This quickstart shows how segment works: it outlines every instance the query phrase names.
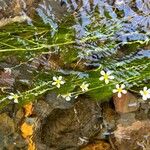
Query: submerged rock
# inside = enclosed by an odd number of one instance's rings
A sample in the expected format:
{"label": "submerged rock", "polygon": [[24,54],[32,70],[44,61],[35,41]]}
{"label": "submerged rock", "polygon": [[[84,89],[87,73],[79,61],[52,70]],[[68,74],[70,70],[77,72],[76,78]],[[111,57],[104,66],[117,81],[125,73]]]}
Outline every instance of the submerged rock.
{"label": "submerged rock", "polygon": [[116,112],[121,113],[127,113],[132,112],[138,110],[139,106],[138,98],[131,93],[129,92],[126,93],[128,94],[123,94],[121,98],[119,98],[116,94],[113,98]]}
{"label": "submerged rock", "polygon": [[0,19],[5,18],[13,18],[17,16],[20,16],[24,14],[27,14],[27,17],[29,14],[29,16],[33,14],[32,12],[36,10],[34,9],[41,0],[24,0],[26,1],[22,0],[21,1],[19,0],[8,0],[6,1],[0,1]]}
{"label": "submerged rock", "polygon": [[[23,139],[20,131],[21,129],[21,125],[25,120],[25,122],[33,125],[32,136],[33,134],[33,142],[35,145],[37,150],[76,150],[80,149],[87,150],[112,150],[111,146],[119,149],[120,150],[126,150],[126,145],[130,145],[128,150],[141,149],[149,146],[149,132],[150,132],[148,116],[146,118],[142,117],[143,120],[139,121],[136,115],[139,113],[145,115],[141,110],[145,110],[148,114],[149,111],[144,103],[139,110],[134,112],[118,114],[113,107],[112,103],[104,102],[106,103],[99,103],[92,100],[86,97],[79,97],[74,101],[67,102],[65,99],[58,98],[56,94],[52,93],[45,96],[43,100],[40,100],[32,104],[32,113],[29,113],[29,116],[25,116],[25,115],[21,109],[15,111],[16,113],[11,117],[4,112],[0,114],[0,144],[2,144],[4,148],[11,148],[13,149],[18,148],[23,150],[27,150],[28,144],[25,139]],[[100,140],[106,140],[110,142],[108,143]],[[30,106],[28,111],[30,112]]]}
{"label": "submerged rock", "polygon": [[120,150],[126,150],[128,146],[128,150],[149,150],[150,146],[150,121],[148,120],[146,121],[136,121],[129,126],[125,126],[120,124],[117,125],[117,129],[115,130],[114,135],[116,141],[115,142],[115,146]]}
{"label": "submerged rock", "polygon": [[[17,120],[15,121],[16,120],[11,118],[5,113],[1,114],[0,115],[0,150],[8,149],[12,149],[12,150],[16,149],[25,150],[27,149],[27,144],[26,142],[21,136],[18,132],[17,126],[18,124]],[[17,114],[20,115],[16,118],[19,119],[17,118],[21,115]]]}
{"label": "submerged rock", "polygon": [[82,149],[80,150],[112,150],[110,144],[104,141],[95,141],[95,143],[90,144],[85,147]]}
{"label": "submerged rock", "polygon": [[[38,150],[42,150],[39,148],[44,145],[47,149],[51,149],[58,150],[62,149],[69,150],[75,150],[82,146],[87,144],[91,139],[95,137],[99,134],[101,133],[101,127],[102,123],[100,119],[99,119],[101,115],[101,111],[97,102],[92,101],[86,98],[81,98],[71,107],[65,108],[61,106],[59,109],[58,106],[54,109],[51,109],[52,105],[48,106],[45,102],[40,102],[40,103],[39,107],[43,108],[43,106],[45,106],[44,108],[48,110],[42,110],[42,112],[38,113],[39,117],[39,121],[38,125],[40,125],[40,127],[38,127],[37,132],[34,139],[36,140]],[[42,121],[41,116],[44,117]]]}
{"label": "submerged rock", "polygon": [[[54,27],[55,25],[57,28],[57,24],[55,23],[56,20],[61,19],[63,15],[67,12],[65,2],[62,6],[60,1],[48,0],[12,0],[9,0],[5,1],[0,1],[0,27],[2,27],[8,24],[16,22],[22,23],[20,22],[28,22],[29,24],[31,23],[33,18],[34,18],[34,21],[38,13],[42,20],[43,18],[43,22],[47,24],[48,23],[52,26]],[[55,19],[56,19],[55,22],[54,20]]]}
{"label": "submerged rock", "polygon": [[8,0],[6,1],[0,1],[0,27],[2,27],[8,24],[16,22],[21,22],[30,21],[30,17],[33,17],[35,13],[35,9],[40,1],[41,0],[25,0],[27,1],[21,0],[22,1],[18,0]]}

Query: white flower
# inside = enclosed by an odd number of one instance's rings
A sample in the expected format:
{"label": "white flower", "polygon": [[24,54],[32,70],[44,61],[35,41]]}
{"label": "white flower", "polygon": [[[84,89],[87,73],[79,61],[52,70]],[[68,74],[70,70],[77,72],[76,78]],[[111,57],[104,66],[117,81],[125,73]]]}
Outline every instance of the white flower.
{"label": "white flower", "polygon": [[81,86],[80,87],[83,93],[84,92],[88,91],[88,89],[89,85],[90,84],[83,82]]}
{"label": "white flower", "polygon": [[66,82],[63,80],[62,81],[62,76],[56,77],[54,75],[53,79],[54,83],[53,81],[52,85],[56,85],[57,88],[60,88],[60,85],[62,85]]}
{"label": "white flower", "polygon": [[105,80],[105,83],[108,84],[109,82],[109,80],[113,80],[114,78],[114,76],[112,76],[110,71],[104,72],[106,71],[101,70],[103,71],[100,72],[102,76],[99,78],[100,81]]}
{"label": "white flower", "polygon": [[66,93],[68,94],[61,95],[66,101],[70,101],[71,99],[71,93]]}
{"label": "white flower", "polygon": [[125,85],[123,83],[120,87],[117,83],[116,87],[117,88],[113,90],[113,93],[118,93],[118,97],[121,98],[123,92],[124,95],[125,94],[128,92],[125,90],[124,91]]}
{"label": "white flower", "polygon": [[18,100],[19,96],[17,94],[11,93],[10,94],[7,98],[11,100],[14,100],[14,103],[18,103]]}
{"label": "white flower", "polygon": [[11,75],[11,71],[12,72],[10,68],[4,68],[5,73],[9,73],[7,74]]}
{"label": "white flower", "polygon": [[141,98],[144,100],[146,100],[150,98],[150,88],[149,90],[146,86],[145,88],[144,86],[143,91],[141,89],[140,93],[143,97]]}

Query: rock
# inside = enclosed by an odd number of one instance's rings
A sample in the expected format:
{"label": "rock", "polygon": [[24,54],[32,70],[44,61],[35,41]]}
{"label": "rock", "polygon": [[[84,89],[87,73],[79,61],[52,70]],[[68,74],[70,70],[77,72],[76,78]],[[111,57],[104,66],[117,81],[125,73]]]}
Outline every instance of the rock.
{"label": "rock", "polygon": [[15,80],[12,75],[11,73],[4,71],[5,72],[0,72],[0,82],[1,86],[5,87],[9,87],[13,86],[13,85],[15,81]]}
{"label": "rock", "polygon": [[116,127],[116,123],[119,118],[119,114],[116,112],[115,111],[112,107],[112,105],[107,102],[103,102],[101,105],[102,111],[102,118],[101,116],[103,124],[102,128],[102,132],[100,133],[103,133],[99,135],[101,136],[97,138],[100,139],[104,139],[104,140],[108,138],[108,136],[110,136],[113,132],[113,131]]}
{"label": "rock", "polygon": [[118,120],[119,116],[115,111],[112,107],[111,109],[111,107],[108,103],[104,103],[101,105],[103,109],[103,119],[106,123],[107,121],[107,126],[112,129],[115,128],[116,122]]}
{"label": "rock", "polygon": [[145,120],[150,119],[150,103],[146,102],[143,102],[143,99],[142,102],[141,101],[139,111],[136,112],[136,114],[135,118],[139,120]]}
{"label": "rock", "polygon": [[136,121],[135,117],[135,113],[123,113],[125,114],[120,114],[120,118],[117,120],[116,121],[116,125],[119,124],[126,125],[124,126],[129,126]]}
{"label": "rock", "polygon": [[138,110],[139,106],[138,100],[132,93],[128,92],[126,93],[128,94],[123,94],[121,98],[120,98],[115,94],[113,97],[113,99],[115,107],[116,112],[121,113],[127,113],[132,112]]}
{"label": "rock", "polygon": [[31,20],[36,18],[36,14],[38,13],[45,23],[50,23],[53,25],[57,26],[55,22],[52,23],[53,19],[56,18],[56,22],[57,21],[62,18],[67,11],[66,6],[66,4],[62,5],[61,4],[59,1],[45,0],[20,0],[8,0],[6,1],[0,1],[0,27],[2,27],[8,24],[16,22],[23,22],[27,21],[27,22],[31,23]]}
{"label": "rock", "polygon": [[24,14],[28,13],[26,14],[30,16],[34,13],[32,12],[36,10],[34,9],[40,1],[41,0],[27,0],[24,2],[25,1],[15,0],[8,0],[3,2],[2,1],[2,5],[0,2],[1,6],[0,4],[1,8],[0,6],[0,19],[5,18],[13,18],[17,16],[21,16],[24,12]]}
{"label": "rock", "polygon": [[35,115],[42,119],[46,117],[50,114],[53,109],[54,108],[43,100],[40,100],[34,104],[34,107],[33,114],[37,114]]}
{"label": "rock", "polygon": [[74,102],[74,101],[67,102],[65,99],[60,96],[59,98],[56,93],[49,93],[51,94],[47,94],[46,98],[46,102],[51,106],[52,106],[53,109],[59,108],[62,109],[67,109],[73,106]]}
{"label": "rock", "polygon": [[[38,107],[42,109],[39,113],[36,113],[38,118],[37,120],[39,121],[37,124],[38,126],[36,130],[34,139],[38,150],[41,150],[41,147],[46,147],[45,149],[57,150],[60,149],[71,150],[75,150],[82,146],[88,144],[89,140],[101,133],[101,126],[102,122],[98,119],[101,115],[101,111],[99,107],[96,102],[93,101],[86,98],[85,99],[81,98],[78,98],[78,100],[74,105],[65,107],[60,102],[60,108],[57,102],[57,105],[52,105],[52,100],[48,108],[47,103],[41,101]],[[55,104],[55,99],[51,98],[53,99],[53,103]],[[58,107],[52,109],[53,106],[57,106]]]}
{"label": "rock", "polygon": [[101,140],[102,141],[95,141],[94,143],[90,144],[80,150],[112,150],[110,144],[106,142]]}
{"label": "rock", "polygon": [[62,6],[60,1],[48,0],[44,0],[46,1],[41,1],[41,2],[38,8],[36,9],[39,14],[40,15],[44,14],[44,18],[43,16],[41,16],[44,22],[47,23],[48,19],[48,18],[52,18],[51,21],[55,20],[54,19],[54,15],[56,19],[57,17],[57,20],[60,20],[64,15],[65,13],[66,15],[67,9],[66,4],[65,2]]}
{"label": "rock", "polygon": [[21,121],[24,116],[24,114],[23,109],[19,109],[16,113],[15,119],[15,123],[18,125]]}
{"label": "rock", "polygon": [[128,150],[149,150],[150,146],[150,120],[146,120],[144,121],[136,121],[129,126],[125,126],[121,124],[119,124],[118,123],[117,128],[114,132],[115,141],[114,144],[119,150],[127,150],[127,146],[128,148]]}
{"label": "rock", "polygon": [[26,150],[27,148],[27,144],[22,138],[17,131],[18,131],[17,126],[15,123],[16,122],[5,113],[1,114],[0,115],[0,149],[2,150],[6,149],[11,150],[17,149]]}

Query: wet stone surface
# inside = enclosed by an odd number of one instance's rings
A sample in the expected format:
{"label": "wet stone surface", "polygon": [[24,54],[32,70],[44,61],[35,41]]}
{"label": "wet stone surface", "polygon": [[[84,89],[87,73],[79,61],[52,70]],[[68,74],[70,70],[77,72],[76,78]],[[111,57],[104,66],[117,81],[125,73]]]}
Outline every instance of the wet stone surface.
{"label": "wet stone surface", "polygon": [[[149,104],[142,103],[139,110],[134,112],[122,113],[121,114],[116,112],[113,105],[109,102],[101,103],[93,101],[91,99],[84,97],[80,97],[75,101],[71,102],[67,102],[63,99],[59,99],[54,93],[52,94],[48,94],[43,100],[39,100],[32,105],[34,105],[33,114],[30,116],[25,118],[22,109],[14,108],[9,105],[9,109],[3,110],[0,115],[0,142],[3,146],[2,150],[11,148],[14,149],[18,148],[22,150],[27,150],[27,145],[26,141],[22,136],[20,130],[20,126],[23,120],[26,122],[34,124],[33,140],[36,145],[37,150],[76,150],[80,149],[87,150],[91,149],[96,150],[98,149],[103,150],[110,150],[115,147],[121,150],[125,150],[127,144],[130,150],[137,149],[142,150],[142,146],[149,146],[149,136],[150,131],[149,126],[149,121],[148,117],[149,111],[148,107],[144,107]],[[96,141],[98,140],[106,140],[104,141]]]}
{"label": "wet stone surface", "polygon": [[0,150],[4,150],[7,149],[7,150],[11,149],[13,150],[18,149],[23,150],[27,149],[27,144],[25,140],[24,140],[20,134],[20,132],[18,132],[18,121],[17,119],[19,119],[20,122],[21,117],[20,119],[22,113],[19,113],[18,111],[18,117],[20,117],[15,119],[14,119],[10,117],[5,113],[0,114]]}
{"label": "wet stone surface", "polygon": [[86,98],[84,99],[79,99],[72,107],[64,109],[61,105],[61,109],[59,108],[54,109],[46,116],[44,121],[41,125],[41,143],[46,145],[49,149],[52,148],[57,150],[58,149],[77,149],[82,146],[87,144],[90,140],[92,138],[99,134],[100,134],[101,128],[101,121],[99,121],[99,118],[101,114],[101,111],[97,103]]}
{"label": "wet stone surface", "polygon": [[144,120],[146,121],[136,121],[130,125],[126,126],[119,124],[117,126],[117,130],[115,130],[114,135],[116,140],[115,143],[116,147],[120,150],[126,150],[127,145],[128,147],[128,149],[131,150],[141,150],[146,149],[144,150],[149,150],[150,146],[150,125],[149,127],[150,121],[148,120]]}
{"label": "wet stone surface", "polygon": [[[114,96],[114,104],[107,102],[104,103],[96,102],[86,97],[80,97],[76,100],[72,100],[71,102],[67,102],[53,93],[47,95],[38,101],[34,103],[34,111],[32,116],[25,118],[21,109],[18,108],[11,104],[0,112],[0,150],[27,150],[27,143],[22,137],[20,131],[20,124],[23,119],[34,124],[35,126],[34,134],[33,138],[36,145],[37,150],[77,150],[83,147],[83,150],[107,150],[112,149],[111,147],[121,150],[126,150],[127,145],[129,150],[149,150],[150,144],[150,121],[149,123],[150,115],[150,102],[139,103],[139,99],[134,95],[130,93],[123,96],[121,100]],[[104,10],[105,6],[95,0],[95,5],[92,4],[92,0],[88,0],[86,4],[84,0],[76,2],[75,0],[71,6],[69,3],[50,0],[37,0],[39,1],[31,0],[24,1],[16,0],[8,0],[4,1],[0,0],[0,19],[9,19],[7,20],[0,20],[0,26],[6,25],[7,23],[24,21],[20,16],[24,15],[34,18],[35,10],[42,19],[44,23],[49,23],[52,27],[57,28],[57,24],[66,12],[66,7],[69,7],[69,9],[75,11],[74,15],[78,15],[81,20],[75,25],[76,31],[79,35],[77,37],[82,35],[86,30],[86,26],[90,25],[90,21],[84,22],[90,16],[92,11],[98,8],[98,11]],[[7,59],[7,63],[0,63],[0,83],[2,87],[7,87],[11,89],[10,91],[15,91],[15,89],[22,91],[32,85],[33,71],[42,71],[39,69],[44,68],[44,70],[56,70],[62,67],[63,63],[58,61],[58,55],[45,59],[44,55],[43,55],[33,59],[28,65],[22,65],[15,70],[12,70],[12,73],[4,72],[4,68],[14,66],[19,64],[18,60],[11,57]],[[113,18],[117,17],[122,18],[127,17],[129,22],[125,22],[123,31],[119,37],[119,41],[130,41],[138,39],[144,39],[148,36],[143,34],[143,31],[147,32],[149,28],[149,18],[146,16],[150,13],[144,10],[149,10],[147,1],[145,1],[144,7],[140,8],[140,2],[143,4],[140,0],[136,0],[137,4],[135,12],[133,13],[134,8],[132,2],[133,1],[111,1],[109,0],[107,10],[111,16]],[[135,56],[139,58],[144,57],[149,57],[149,45],[144,50],[140,50]],[[112,7],[113,6],[125,13],[124,15],[113,12]],[[123,48],[118,55],[121,60],[127,52]],[[82,62],[80,66],[76,66],[80,70],[86,70]],[[141,27],[142,25],[142,33],[137,33],[135,29]],[[76,64],[69,64],[66,68],[72,69]],[[136,22],[139,16],[146,21]],[[95,54],[93,60],[102,59]],[[80,21],[85,23],[83,26],[80,26]],[[127,10],[130,10],[131,14],[127,15]],[[107,141],[97,141],[97,139],[102,139]],[[19,16],[19,19],[14,17]],[[141,11],[142,15],[138,12]]]}

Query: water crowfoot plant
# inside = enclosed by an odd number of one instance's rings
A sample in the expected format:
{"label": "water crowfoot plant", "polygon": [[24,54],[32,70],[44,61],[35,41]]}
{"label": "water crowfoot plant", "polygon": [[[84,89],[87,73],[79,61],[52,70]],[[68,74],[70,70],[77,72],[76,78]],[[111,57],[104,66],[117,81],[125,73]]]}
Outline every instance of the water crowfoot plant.
{"label": "water crowfoot plant", "polygon": [[108,71],[106,72],[102,70],[101,72],[100,72],[102,76],[98,79],[101,81],[104,80],[107,85],[109,82],[109,80],[113,80],[114,78],[115,77],[111,75],[111,71]]}
{"label": "water crowfoot plant", "polygon": [[68,94],[61,95],[66,101],[70,101],[72,97],[71,93],[66,93]]}
{"label": "water crowfoot plant", "polygon": [[16,103],[20,103],[18,101],[19,96],[17,94],[11,93],[10,94],[7,98],[10,100],[13,100],[15,104]]}
{"label": "water crowfoot plant", "polygon": [[149,99],[150,97],[150,89],[149,89],[146,87],[144,87],[143,90],[140,91],[141,96],[142,94],[142,99],[145,100]]}
{"label": "water crowfoot plant", "polygon": [[80,87],[82,91],[83,92],[87,92],[89,87],[89,84],[85,82],[83,82]]}
{"label": "water crowfoot plant", "polygon": [[57,88],[60,88],[61,85],[65,84],[65,82],[62,78],[62,76],[56,77],[54,75],[53,80],[55,82],[52,82],[52,85],[56,85]]}
{"label": "water crowfoot plant", "polygon": [[[129,90],[136,89],[135,93],[140,93],[144,100],[149,98],[149,92],[150,70],[150,57],[140,52],[143,52],[142,47],[149,44],[150,38],[146,35],[147,39],[124,41],[119,41],[118,32],[123,28],[122,24],[123,22],[118,19],[110,19],[101,17],[95,13],[91,17],[96,19],[92,20],[91,23],[86,26],[86,33],[82,36],[78,36],[80,32],[76,31],[76,27],[72,24],[74,20],[70,24],[70,15],[64,22],[60,23],[59,28],[52,37],[49,33],[52,29],[48,26],[35,21],[35,25],[31,26],[23,24],[12,24],[11,26],[7,26],[7,29],[3,28],[0,32],[0,55],[1,61],[6,60],[8,55],[19,56],[20,63],[24,62],[27,66],[33,58],[38,58],[39,55],[43,55],[50,56],[50,54],[55,54],[56,61],[54,63],[52,57],[45,62],[45,61],[40,65],[44,68],[38,68],[36,71],[33,82],[34,84],[28,87],[30,89],[23,89],[20,93],[17,98],[11,96],[10,98],[21,104],[24,102],[36,99],[44,94],[48,92],[55,92],[69,102],[73,98],[81,94],[86,94],[90,96],[95,100],[108,100],[113,96],[113,92],[118,93],[119,98]],[[9,69],[4,70],[8,73],[12,74],[19,69],[20,64]],[[8,100],[7,92],[5,95],[1,95],[1,103]],[[129,50],[122,51],[120,46],[129,47]],[[80,70],[77,66],[82,62],[82,66],[78,67],[85,68]],[[148,86],[142,91],[140,91],[144,86]],[[54,66],[58,66],[57,69],[53,70]],[[126,91],[124,86],[120,84],[126,85]],[[17,87],[13,87],[12,92]],[[146,53],[150,53],[148,49]],[[117,55],[121,53],[121,57]],[[113,88],[117,85],[115,89]]]}
{"label": "water crowfoot plant", "polygon": [[116,89],[113,90],[113,93],[118,93],[118,97],[121,98],[122,94],[126,94],[128,92],[124,89],[125,87],[125,85],[123,84],[119,85],[118,83],[116,86]]}

